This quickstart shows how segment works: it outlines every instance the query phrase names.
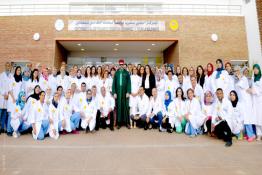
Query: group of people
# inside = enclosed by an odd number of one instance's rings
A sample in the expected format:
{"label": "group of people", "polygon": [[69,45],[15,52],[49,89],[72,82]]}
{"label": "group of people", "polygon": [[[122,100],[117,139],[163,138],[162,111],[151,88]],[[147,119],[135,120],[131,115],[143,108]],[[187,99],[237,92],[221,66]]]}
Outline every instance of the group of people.
{"label": "group of people", "polygon": [[232,146],[232,138],[245,139],[250,142],[262,139],[262,111],[258,108],[262,106],[262,83],[260,66],[256,63],[250,71],[248,67],[232,66],[229,62],[224,65],[222,59],[217,59],[215,68],[210,62],[204,67],[199,65],[196,69],[165,64],[159,66],[125,64],[123,60],[119,60],[119,65],[83,66],[79,67],[75,65],[68,69],[66,63],[62,62],[59,72],[55,67],[50,69],[39,64],[34,69],[30,63],[23,67],[13,67],[8,61],[5,65],[5,70],[0,75],[0,112],[1,122],[0,126],[1,132],[16,138],[22,134],[31,133],[34,140],[42,140],[48,136],[57,140],[61,134],[78,134],[81,129],[90,132],[98,131],[100,128],[113,130],[125,126],[129,129],[134,128],[157,129],[161,132],[169,132],[184,133],[192,137],[202,134],[206,134],[212,137],[216,137],[225,141],[225,146]]}

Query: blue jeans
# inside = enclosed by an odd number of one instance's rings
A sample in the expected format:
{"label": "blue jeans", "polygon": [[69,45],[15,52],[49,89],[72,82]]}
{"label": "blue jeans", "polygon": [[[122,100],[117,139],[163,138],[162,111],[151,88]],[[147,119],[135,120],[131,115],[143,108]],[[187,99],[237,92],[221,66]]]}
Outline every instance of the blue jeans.
{"label": "blue jeans", "polygon": [[[72,130],[75,130],[76,129],[74,124],[71,120],[70,122],[70,126]],[[58,130],[61,131],[62,129],[62,121],[59,121],[58,126]]]}
{"label": "blue jeans", "polygon": [[187,135],[197,135],[197,130],[193,128],[192,124],[189,122],[187,122],[187,124],[185,132]]}
{"label": "blue jeans", "polygon": [[20,120],[20,125],[18,129],[18,133],[19,131],[20,133],[25,131],[29,129],[31,126],[31,125],[25,123],[24,121]]}
{"label": "blue jeans", "polygon": [[44,140],[45,136],[46,133],[49,127],[49,121],[47,120],[43,120],[42,123],[39,134],[38,135],[37,139],[40,140]]}
{"label": "blue jeans", "polygon": [[13,131],[13,127],[12,129],[10,122],[11,124],[11,112],[8,112],[7,126],[7,133],[12,133]]}
{"label": "blue jeans", "polygon": [[150,122],[153,123],[157,123],[157,124],[159,128],[162,123],[163,117],[162,112],[158,112],[157,115],[156,115],[150,119]]}
{"label": "blue jeans", "polygon": [[7,119],[7,109],[0,109],[0,129],[6,130],[7,126],[6,127]]}
{"label": "blue jeans", "polygon": [[252,124],[246,124],[244,125],[246,133],[248,137],[249,138],[255,136],[255,132],[254,132]]}
{"label": "blue jeans", "polygon": [[80,120],[81,119],[80,114],[78,111],[77,113],[75,113],[72,115],[70,120],[71,120],[72,123],[73,121],[74,127],[71,127],[73,131],[74,130],[77,128],[79,128]]}

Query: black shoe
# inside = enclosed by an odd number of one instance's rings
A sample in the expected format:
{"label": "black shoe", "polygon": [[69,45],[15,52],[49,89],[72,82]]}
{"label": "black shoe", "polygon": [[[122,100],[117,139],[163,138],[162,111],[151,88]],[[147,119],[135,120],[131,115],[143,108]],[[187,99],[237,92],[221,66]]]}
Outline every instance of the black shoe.
{"label": "black shoe", "polygon": [[12,133],[8,132],[7,131],[7,136],[12,136]]}
{"label": "black shoe", "polygon": [[167,129],[168,134],[169,133],[172,133],[174,131],[171,129]]}
{"label": "black shoe", "polygon": [[87,126],[86,131],[87,134],[90,130],[89,126]]}
{"label": "black shoe", "polygon": [[148,129],[148,125],[147,124],[144,126],[144,130],[147,130]]}
{"label": "black shoe", "polygon": [[131,127],[128,123],[127,128],[130,129],[131,129]]}
{"label": "black shoe", "polygon": [[110,130],[113,131],[114,131],[114,127],[110,127]]}
{"label": "black shoe", "polygon": [[228,141],[227,143],[226,141],[225,147],[229,147],[232,146],[232,141]]}

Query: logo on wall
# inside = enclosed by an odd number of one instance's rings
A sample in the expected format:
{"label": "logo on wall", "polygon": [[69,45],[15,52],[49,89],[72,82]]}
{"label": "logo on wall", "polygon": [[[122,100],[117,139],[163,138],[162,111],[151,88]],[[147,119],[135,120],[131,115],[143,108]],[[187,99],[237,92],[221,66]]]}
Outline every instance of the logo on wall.
{"label": "logo on wall", "polygon": [[173,31],[177,31],[179,27],[178,21],[176,20],[171,20],[169,23],[169,28]]}

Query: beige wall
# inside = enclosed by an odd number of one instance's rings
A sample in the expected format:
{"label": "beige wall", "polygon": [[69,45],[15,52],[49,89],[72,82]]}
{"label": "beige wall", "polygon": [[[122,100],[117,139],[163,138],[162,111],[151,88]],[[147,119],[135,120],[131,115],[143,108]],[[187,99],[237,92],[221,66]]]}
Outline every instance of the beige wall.
{"label": "beige wall", "polygon": [[[246,59],[248,54],[244,20],[244,17],[220,17],[190,16],[23,16],[18,17],[0,17],[0,70],[2,70],[6,60],[20,60],[24,59],[32,61],[34,63],[38,62],[50,65],[59,65],[60,59],[53,60],[58,57],[59,53],[54,54],[57,49],[55,44],[57,39],[116,39],[157,39],[161,40],[166,39],[177,39],[179,43],[176,48],[179,52],[179,57],[175,62],[179,63],[181,66],[185,66],[203,64],[210,62],[214,63],[215,59],[222,58],[226,60],[235,59]],[[67,31],[67,19],[121,19],[144,20],[166,20],[166,32],[135,31]],[[62,32],[57,32],[54,27],[54,23],[57,18],[65,20],[65,27]],[[169,22],[173,19],[179,20],[180,28],[175,32],[169,29]],[[40,41],[35,41],[31,39],[35,32],[39,32],[41,36]],[[215,43],[211,41],[210,37],[212,33],[218,34],[219,40]]]}

